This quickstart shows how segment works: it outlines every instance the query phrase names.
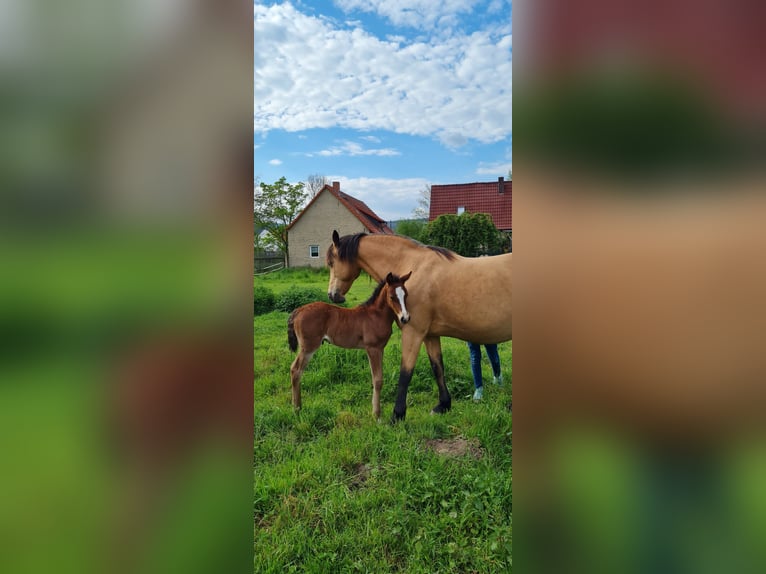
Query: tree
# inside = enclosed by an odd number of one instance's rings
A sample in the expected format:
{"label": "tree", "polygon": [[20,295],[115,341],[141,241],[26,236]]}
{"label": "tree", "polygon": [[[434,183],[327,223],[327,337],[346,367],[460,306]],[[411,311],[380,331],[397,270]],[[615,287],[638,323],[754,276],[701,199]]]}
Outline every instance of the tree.
{"label": "tree", "polygon": [[315,197],[329,182],[326,176],[318,174],[312,174],[307,177],[306,187],[310,198]]}
{"label": "tree", "polygon": [[260,189],[255,193],[254,216],[255,224],[265,229],[269,236],[285,256],[285,267],[289,266],[288,236],[286,230],[287,226],[295,219],[306,199],[307,195],[304,190],[304,183],[289,184],[284,176],[272,185],[261,182],[259,185]]}
{"label": "tree", "polygon": [[411,238],[420,241],[426,226],[426,222],[419,220],[404,220],[397,223],[396,231],[399,235],[403,235]]}
{"label": "tree", "polygon": [[431,186],[427,184],[424,188],[419,191],[419,196],[417,200],[417,205],[412,212],[412,216],[417,219],[424,219],[428,221],[430,209]]}
{"label": "tree", "polygon": [[433,245],[444,247],[466,257],[475,257],[481,255],[490,255],[500,253],[507,242],[502,233],[496,228],[489,215],[481,213],[473,213],[465,212],[461,215],[449,214],[442,215],[426,225],[422,238],[423,242]]}

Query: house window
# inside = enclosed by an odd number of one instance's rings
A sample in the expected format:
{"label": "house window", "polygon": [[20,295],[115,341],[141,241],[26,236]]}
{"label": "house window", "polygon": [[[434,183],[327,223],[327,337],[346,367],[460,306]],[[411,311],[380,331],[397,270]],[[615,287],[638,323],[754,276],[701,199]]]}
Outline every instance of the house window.
{"label": "house window", "polygon": [[318,258],[319,256],[319,245],[310,245],[309,248],[310,257],[313,258]]}
{"label": "house window", "polygon": [[464,213],[465,211],[465,206],[458,206],[457,209],[457,215],[460,215]]}

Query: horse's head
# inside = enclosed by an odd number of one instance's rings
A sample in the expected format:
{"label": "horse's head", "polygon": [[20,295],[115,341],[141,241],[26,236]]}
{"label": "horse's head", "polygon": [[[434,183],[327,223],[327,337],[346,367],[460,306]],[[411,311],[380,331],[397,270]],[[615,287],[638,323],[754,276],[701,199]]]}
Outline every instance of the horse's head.
{"label": "horse's head", "polygon": [[330,270],[330,276],[328,288],[328,298],[335,303],[343,303],[345,300],[345,295],[349,290],[351,286],[360,274],[361,268],[355,258],[345,257],[341,251],[340,238],[336,229],[332,236],[332,243],[329,247],[326,256],[326,263]]}
{"label": "horse's head", "polygon": [[408,273],[401,277],[389,272],[386,278],[387,298],[387,302],[389,306],[394,312],[399,323],[404,324],[408,323],[410,319],[410,315],[406,306],[407,290],[404,283],[410,278],[412,271]]}

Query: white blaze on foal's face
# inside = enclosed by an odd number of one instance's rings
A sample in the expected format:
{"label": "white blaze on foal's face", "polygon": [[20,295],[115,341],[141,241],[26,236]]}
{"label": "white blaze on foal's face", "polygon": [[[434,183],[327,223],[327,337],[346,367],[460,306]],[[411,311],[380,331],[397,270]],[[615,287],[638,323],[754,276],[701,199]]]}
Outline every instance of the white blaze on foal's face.
{"label": "white blaze on foal's face", "polygon": [[395,289],[395,293],[398,300],[401,311],[399,317],[400,321],[403,323],[407,323],[409,320],[409,314],[406,308],[405,303],[405,289],[401,286],[397,286]]}

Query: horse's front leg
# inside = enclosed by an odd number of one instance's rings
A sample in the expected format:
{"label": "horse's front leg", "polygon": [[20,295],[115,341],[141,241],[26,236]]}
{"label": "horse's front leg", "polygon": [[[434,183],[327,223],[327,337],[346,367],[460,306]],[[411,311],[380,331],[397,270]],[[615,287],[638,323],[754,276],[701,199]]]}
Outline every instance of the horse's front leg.
{"label": "horse's front leg", "polygon": [[380,419],[381,412],[380,403],[380,394],[383,382],[383,376],[382,367],[384,348],[378,348],[370,347],[366,349],[370,366],[372,377],[373,390],[372,401],[372,409],[373,415],[376,420]]}
{"label": "horse's front leg", "polygon": [[410,383],[420,348],[424,338],[423,334],[411,328],[406,327],[402,329],[402,355],[398,387],[397,396],[391,421],[394,423],[404,419],[406,414],[406,402],[409,383]]}
{"label": "horse's front leg", "polygon": [[436,379],[439,391],[439,403],[432,409],[432,413],[443,414],[451,409],[451,397],[447,388],[444,376],[444,366],[440,340],[439,336],[429,336],[425,338],[425,345],[433,373]]}

